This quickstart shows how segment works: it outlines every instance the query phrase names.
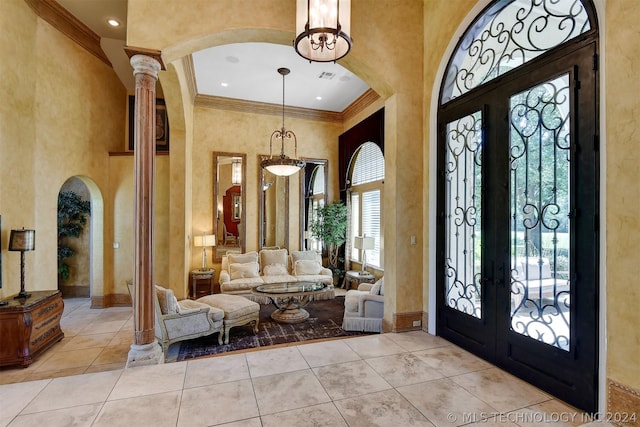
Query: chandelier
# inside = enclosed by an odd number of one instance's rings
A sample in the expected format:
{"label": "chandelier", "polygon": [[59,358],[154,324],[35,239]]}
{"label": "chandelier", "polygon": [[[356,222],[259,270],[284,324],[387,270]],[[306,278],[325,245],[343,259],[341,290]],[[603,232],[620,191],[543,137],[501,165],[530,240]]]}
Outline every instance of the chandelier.
{"label": "chandelier", "polygon": [[[261,167],[278,176],[289,176],[294,174],[306,165],[303,160],[297,159],[297,139],[295,133],[286,129],[284,125],[285,105],[284,101],[285,91],[285,86],[284,84],[285,76],[291,72],[288,68],[278,68],[278,73],[282,75],[283,81],[282,125],[282,128],[274,131],[271,135],[270,142],[270,147],[269,158],[261,162]],[[287,157],[284,152],[284,147],[285,139],[292,139],[294,143],[294,158]],[[274,140],[281,139],[281,150],[279,156],[274,158],[272,148]]]}
{"label": "chandelier", "polygon": [[297,53],[311,62],[334,62],[346,56],[351,48],[352,41],[349,35],[350,27],[350,0],[297,0],[297,11],[296,28],[298,35],[294,41],[294,47]]}

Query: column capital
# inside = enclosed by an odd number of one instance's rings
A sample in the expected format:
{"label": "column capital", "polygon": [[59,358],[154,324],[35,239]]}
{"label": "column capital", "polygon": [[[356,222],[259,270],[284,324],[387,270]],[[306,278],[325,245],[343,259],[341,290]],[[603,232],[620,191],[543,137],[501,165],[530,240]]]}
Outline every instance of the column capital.
{"label": "column capital", "polygon": [[145,74],[150,76],[157,80],[161,65],[155,58],[140,54],[138,54],[131,57],[130,63],[134,69],[134,75],[141,74]]}

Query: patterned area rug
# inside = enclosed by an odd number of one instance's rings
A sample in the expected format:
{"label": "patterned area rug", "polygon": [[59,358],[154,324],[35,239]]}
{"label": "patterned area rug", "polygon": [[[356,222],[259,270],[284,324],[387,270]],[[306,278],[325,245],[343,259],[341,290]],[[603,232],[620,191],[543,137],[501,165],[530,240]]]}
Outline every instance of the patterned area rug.
{"label": "patterned area rug", "polygon": [[259,328],[258,334],[254,334],[252,326],[248,325],[237,327],[231,329],[230,344],[218,346],[218,334],[187,341],[181,343],[177,359],[179,361],[232,351],[303,341],[361,335],[365,334],[360,332],[348,332],[341,329],[344,307],[344,297],[337,297],[333,300],[315,301],[310,303],[305,308],[311,316],[304,322],[296,324],[284,324],[273,321],[269,315],[276,309],[272,304],[266,305],[261,305]]}

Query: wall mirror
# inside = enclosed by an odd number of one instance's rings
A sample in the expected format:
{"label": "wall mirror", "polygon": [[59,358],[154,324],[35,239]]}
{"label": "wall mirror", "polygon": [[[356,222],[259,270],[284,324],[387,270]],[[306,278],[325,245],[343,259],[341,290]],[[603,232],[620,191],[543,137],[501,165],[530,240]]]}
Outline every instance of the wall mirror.
{"label": "wall mirror", "polygon": [[300,173],[300,247],[306,250],[314,250],[320,252],[324,252],[323,244],[321,240],[317,240],[312,237],[309,231],[309,224],[311,220],[317,218],[317,211],[328,203],[328,160],[324,159],[316,159],[304,158],[306,164]]}
{"label": "wall mirror", "polygon": [[220,261],[223,255],[230,251],[235,252],[245,252],[246,194],[245,188],[246,176],[246,154],[236,153],[214,152],[214,208],[214,221],[213,228],[217,241],[214,248],[215,260]]}
{"label": "wall mirror", "polygon": [[[259,216],[259,249],[266,247],[273,247],[288,248],[289,234],[289,177],[278,176],[260,167],[258,172],[259,176],[258,182],[260,183],[258,189],[259,205],[260,209]],[[259,157],[258,164],[270,156],[260,155]]]}

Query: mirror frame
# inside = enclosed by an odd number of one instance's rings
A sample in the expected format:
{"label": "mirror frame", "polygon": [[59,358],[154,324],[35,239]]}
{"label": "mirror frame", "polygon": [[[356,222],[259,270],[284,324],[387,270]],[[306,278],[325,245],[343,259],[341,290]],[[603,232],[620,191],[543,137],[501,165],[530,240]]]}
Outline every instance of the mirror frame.
{"label": "mirror frame", "polygon": [[[258,207],[259,211],[258,220],[258,251],[264,247],[264,221],[265,223],[264,210],[265,199],[264,194],[264,173],[266,172],[260,165],[262,161],[271,157],[267,155],[258,155],[258,202]],[[285,218],[289,218],[290,206],[290,196],[289,189],[290,183],[288,175],[287,177],[283,177],[285,185]],[[285,246],[280,248],[288,248],[289,244],[289,219],[285,223],[285,228],[284,232],[285,236]]]}
{"label": "mirror frame", "polygon": [[[239,221],[244,227],[239,244],[242,253],[246,252],[246,236],[247,232],[246,213],[246,179],[247,161],[245,153],[221,152],[213,152],[213,175],[214,179],[213,188],[213,232],[219,241],[222,231],[218,229],[219,215],[218,205],[219,187],[219,172],[218,168],[219,164],[218,157],[240,157],[242,161],[241,183],[240,186],[241,190],[240,199],[241,203]],[[218,255],[218,245],[213,248],[213,256],[214,262],[220,262],[222,259],[222,254]]]}
{"label": "mirror frame", "polygon": [[[300,216],[299,220],[300,228],[300,250],[306,250],[305,233],[305,222],[308,208],[306,204],[307,195],[309,191],[309,185],[310,175],[307,171],[311,171],[317,166],[324,166],[325,182],[324,194],[325,206],[329,203],[328,191],[329,165],[328,159],[310,158],[302,158],[306,163],[305,167],[299,172],[300,176]],[[323,244],[322,254],[326,254],[326,246]]]}

